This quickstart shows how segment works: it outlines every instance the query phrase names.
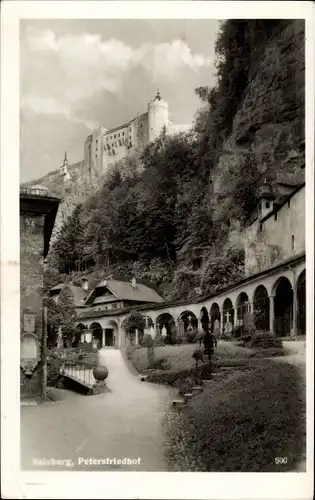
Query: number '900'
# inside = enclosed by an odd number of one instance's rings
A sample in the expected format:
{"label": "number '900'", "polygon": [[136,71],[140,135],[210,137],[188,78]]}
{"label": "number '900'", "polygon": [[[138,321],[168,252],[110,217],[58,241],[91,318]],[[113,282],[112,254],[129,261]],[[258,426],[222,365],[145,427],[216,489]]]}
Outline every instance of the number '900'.
{"label": "number '900'", "polygon": [[275,457],[275,464],[277,464],[278,466],[278,464],[282,465],[283,464],[287,464],[288,460],[287,457]]}

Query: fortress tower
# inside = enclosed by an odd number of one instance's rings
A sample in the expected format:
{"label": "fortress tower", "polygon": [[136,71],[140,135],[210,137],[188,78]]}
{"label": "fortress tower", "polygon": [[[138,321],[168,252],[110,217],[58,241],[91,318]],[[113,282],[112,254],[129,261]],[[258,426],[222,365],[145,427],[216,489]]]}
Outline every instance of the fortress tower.
{"label": "fortress tower", "polygon": [[156,139],[160,135],[161,131],[164,126],[167,128],[169,124],[168,106],[167,102],[162,99],[158,90],[155,98],[149,102],[148,107],[148,120],[149,142],[150,142]]}
{"label": "fortress tower", "polygon": [[67,152],[65,152],[65,155],[63,164],[60,168],[60,173],[63,178],[63,179],[65,183],[68,179],[69,181],[70,176],[68,172],[68,167]]}

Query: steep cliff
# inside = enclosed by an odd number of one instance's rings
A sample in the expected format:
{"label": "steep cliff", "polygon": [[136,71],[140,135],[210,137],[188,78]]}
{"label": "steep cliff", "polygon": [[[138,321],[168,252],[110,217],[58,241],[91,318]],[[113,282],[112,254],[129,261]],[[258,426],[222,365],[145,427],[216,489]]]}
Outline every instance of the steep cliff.
{"label": "steep cliff", "polygon": [[[221,154],[215,168],[211,190],[213,218],[218,221],[229,216],[230,202],[235,201],[236,175],[239,180],[244,175],[247,180],[252,177],[252,191],[266,178],[271,182],[276,181],[298,183],[304,180],[305,146],[304,119],[305,68],[304,51],[304,22],[294,20],[270,37],[258,61],[254,61],[249,69],[249,76],[242,101],[234,117],[231,134],[224,140]],[[241,211],[231,210],[237,220]]]}

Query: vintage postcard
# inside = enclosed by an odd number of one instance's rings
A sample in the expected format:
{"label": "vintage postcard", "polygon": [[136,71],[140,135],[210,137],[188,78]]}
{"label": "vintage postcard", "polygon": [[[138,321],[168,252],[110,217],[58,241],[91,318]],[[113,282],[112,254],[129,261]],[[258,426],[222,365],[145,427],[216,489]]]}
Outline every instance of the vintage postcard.
{"label": "vintage postcard", "polygon": [[42,498],[307,499],[313,496],[313,393],[314,195],[314,5],[310,2],[150,2],[4,1],[2,10],[1,151],[1,263],[2,473],[4,498]]}

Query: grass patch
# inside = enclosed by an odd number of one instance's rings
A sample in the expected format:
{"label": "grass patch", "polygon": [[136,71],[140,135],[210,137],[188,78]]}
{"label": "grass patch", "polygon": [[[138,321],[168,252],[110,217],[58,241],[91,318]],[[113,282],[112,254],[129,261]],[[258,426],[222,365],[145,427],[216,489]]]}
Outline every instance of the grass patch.
{"label": "grass patch", "polygon": [[[161,363],[161,360],[165,360],[168,362],[169,370],[176,372],[195,369],[195,361],[192,357],[193,353],[199,346],[199,344],[186,344],[184,345],[173,345],[159,346],[154,348],[155,363]],[[251,349],[247,349],[233,344],[233,343],[220,341],[213,357],[214,364],[218,360],[246,358],[249,358],[253,352]],[[136,348],[138,349],[133,349],[127,354],[137,371],[141,373],[149,367],[146,348]]]}
{"label": "grass patch", "polygon": [[[218,382],[214,382],[184,408],[179,411],[170,408],[166,418],[166,432],[169,444],[167,457],[172,470],[224,472],[282,472],[295,470],[305,454],[305,388],[298,369],[288,363],[276,363],[271,360],[255,359],[256,367],[246,371],[236,371]],[[275,464],[275,457],[287,457],[287,464],[279,465]]]}

